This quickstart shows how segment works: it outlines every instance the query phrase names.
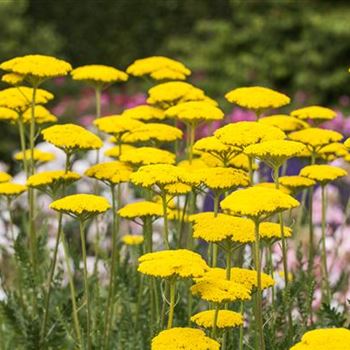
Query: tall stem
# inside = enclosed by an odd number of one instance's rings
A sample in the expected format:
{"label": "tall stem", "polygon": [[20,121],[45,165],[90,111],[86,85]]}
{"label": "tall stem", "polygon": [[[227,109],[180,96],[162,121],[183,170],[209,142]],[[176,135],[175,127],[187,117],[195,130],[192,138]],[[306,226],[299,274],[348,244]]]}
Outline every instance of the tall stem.
{"label": "tall stem", "polygon": [[168,217],[167,210],[168,212],[167,203],[166,192],[162,190],[161,196],[162,198],[163,212],[164,222],[164,226],[163,239],[165,248],[168,249],[170,248],[169,243],[169,236],[168,221]]}
{"label": "tall stem", "polygon": [[322,197],[322,277],[323,285],[324,285],[322,289],[323,293],[323,297],[325,301],[329,304],[331,300],[330,286],[329,281],[327,264],[326,245],[326,202],[325,189],[325,185],[321,185]]}
{"label": "tall stem", "polygon": [[[310,186],[309,193],[309,252],[308,271],[310,276],[313,270],[314,250],[314,239],[313,218],[313,202],[314,188]],[[313,152],[312,154],[311,161],[311,165],[315,164],[315,156]]]}
{"label": "tall stem", "polygon": [[191,123],[190,125],[189,123],[189,134],[188,151],[188,156],[189,164],[192,164],[193,156],[193,146],[195,138],[195,125]]}
{"label": "tall stem", "polygon": [[253,161],[253,157],[249,156],[248,157],[248,163],[249,173],[250,185],[253,186],[254,182],[254,178]]}
{"label": "tall stem", "polygon": [[[212,246],[212,267],[216,267],[217,266],[218,252],[218,245],[214,242]],[[219,209],[219,204],[220,194],[215,192],[214,195],[214,217],[217,217]]]}
{"label": "tall stem", "polygon": [[172,328],[173,321],[174,315],[175,302],[176,290],[176,281],[175,279],[171,279],[169,283],[170,283],[170,299],[169,312],[167,328],[168,329]]}
{"label": "tall stem", "polygon": [[23,155],[23,167],[27,178],[29,177],[28,168],[27,156],[26,151],[26,147],[25,132],[24,128],[23,117],[22,113],[18,113],[18,128],[20,137],[20,141],[21,151]]}
{"label": "tall stem", "polygon": [[231,266],[232,254],[232,250],[231,243],[229,243],[230,245],[226,252],[226,279],[229,280],[231,279]]}
{"label": "tall stem", "polygon": [[218,302],[215,306],[215,310],[213,320],[212,328],[212,332],[211,337],[214,339],[216,339],[217,333],[217,324],[219,313],[220,308],[220,304]]}
{"label": "tall stem", "polygon": [[84,269],[84,281],[85,297],[87,305],[86,313],[87,321],[87,349],[90,350],[92,349],[91,330],[91,310],[89,294],[88,276],[87,263],[86,245],[84,227],[84,222],[85,221],[79,220],[79,226],[81,242],[82,253],[83,257]]}

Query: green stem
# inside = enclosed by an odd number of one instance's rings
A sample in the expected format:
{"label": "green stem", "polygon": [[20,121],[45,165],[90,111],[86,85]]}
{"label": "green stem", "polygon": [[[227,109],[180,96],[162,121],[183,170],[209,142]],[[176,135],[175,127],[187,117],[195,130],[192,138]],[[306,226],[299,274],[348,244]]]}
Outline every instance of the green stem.
{"label": "green stem", "polygon": [[[243,350],[244,331],[244,328],[243,323],[240,327],[239,338],[239,350]],[[244,312],[244,304],[241,300],[240,307],[240,312],[243,316]]]}
{"label": "green stem", "polygon": [[22,113],[18,113],[18,127],[19,131],[20,139],[21,150],[23,155],[23,167],[27,178],[29,177],[28,166],[26,150],[26,146],[25,133],[23,119]]}
{"label": "green stem", "polygon": [[250,156],[248,156],[248,161],[249,173],[249,177],[251,186],[253,186],[254,182],[254,177],[253,162],[253,158]]}
{"label": "green stem", "polygon": [[211,337],[214,339],[216,339],[217,335],[217,324],[219,313],[220,308],[220,304],[218,302],[215,306],[215,310],[213,320],[212,328],[212,332]]}
{"label": "green stem", "polygon": [[143,227],[143,232],[145,243],[145,247],[146,253],[148,253],[152,252],[153,248],[152,235],[152,222],[150,217],[146,217],[144,218]]}
{"label": "green stem", "polygon": [[173,279],[169,281],[170,285],[170,299],[169,312],[167,328],[168,329],[172,328],[174,315],[175,302],[176,290],[176,281],[177,280]]}
{"label": "green stem", "polygon": [[322,280],[324,285],[322,289],[323,293],[323,297],[327,304],[330,304],[331,298],[329,279],[328,272],[327,264],[326,245],[326,202],[325,189],[325,185],[321,185],[322,197]]}
{"label": "green stem", "polygon": [[[311,275],[313,270],[314,254],[314,239],[313,218],[313,202],[314,188],[310,186],[309,193],[309,254],[308,271],[311,277]],[[311,159],[311,165],[315,164],[315,155],[313,151]]]}
{"label": "green stem", "polygon": [[95,87],[95,95],[96,111],[96,119],[100,118],[101,116],[101,88],[97,87],[96,89]]}
{"label": "green stem", "polygon": [[169,238],[168,219],[168,215],[167,210],[168,212],[167,203],[166,192],[164,191],[163,190],[161,194],[162,200],[163,210],[164,224],[163,239],[165,248],[168,249],[170,248],[169,243]]}
{"label": "green stem", "polygon": [[193,156],[193,146],[195,138],[195,125],[191,123],[190,125],[189,123],[189,134],[188,151],[188,156],[189,164],[192,164]]}
{"label": "green stem", "polygon": [[226,279],[229,280],[231,279],[231,268],[232,252],[232,248],[230,243],[229,243],[230,245],[226,252]]}
{"label": "green stem", "polygon": [[87,323],[87,349],[90,350],[92,349],[91,330],[91,308],[89,294],[88,276],[87,263],[86,245],[84,227],[84,221],[80,220],[79,221],[79,226],[81,242],[82,253],[83,257],[84,269],[84,282],[85,296],[87,307],[86,311]]}

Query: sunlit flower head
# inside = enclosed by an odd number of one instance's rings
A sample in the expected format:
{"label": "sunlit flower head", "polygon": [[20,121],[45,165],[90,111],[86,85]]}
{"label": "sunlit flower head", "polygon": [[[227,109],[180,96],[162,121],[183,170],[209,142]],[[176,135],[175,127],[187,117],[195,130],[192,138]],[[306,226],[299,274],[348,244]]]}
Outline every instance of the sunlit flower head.
{"label": "sunlit flower head", "polygon": [[311,165],[305,167],[301,170],[299,175],[308,178],[317,182],[323,185],[336,180],[347,175],[347,171],[339,167],[328,165]]}
{"label": "sunlit flower head", "polygon": [[124,163],[116,161],[108,162],[101,163],[94,165],[85,171],[85,175],[89,177],[94,178],[103,182],[109,185],[113,185],[129,181],[130,176],[132,173],[132,169]]}
{"label": "sunlit flower head", "polygon": [[[48,110],[44,107],[39,105],[34,107],[34,115],[35,123],[38,124],[54,123],[57,122],[57,117],[54,115]],[[32,112],[31,108],[26,110],[23,114],[23,122],[25,123],[29,123],[31,122]]]}
{"label": "sunlit flower head", "polygon": [[187,76],[191,74],[191,72],[185,65],[180,62],[170,58],[162,56],[154,56],[140,59],[139,59],[132,63],[127,69],[127,73],[134,76],[149,76],[155,80],[185,80]]}
{"label": "sunlit flower head", "polygon": [[[229,310],[219,310],[216,325],[220,329],[222,329],[238,327],[243,325],[243,318],[242,314]],[[213,322],[214,318],[215,310],[206,310],[208,311],[203,311],[196,314],[191,317],[191,321],[200,327],[207,328],[213,328]]]}
{"label": "sunlit flower head", "polygon": [[248,186],[250,182],[248,177],[246,173],[240,170],[234,169],[232,168],[216,167],[214,168],[209,168],[203,173],[201,178],[203,183],[206,187],[215,191],[219,190],[224,191],[235,188]]}
{"label": "sunlit flower head", "polygon": [[306,122],[290,115],[279,114],[277,115],[273,115],[260,118],[259,121],[260,122],[264,124],[277,127],[286,133],[296,131],[310,127],[308,126],[310,125]]}
{"label": "sunlit flower head", "polygon": [[18,113],[15,111],[6,107],[0,107],[0,121],[7,121],[12,122],[17,120],[18,118]]}
{"label": "sunlit flower head", "polygon": [[[55,154],[38,149],[34,149],[33,154],[33,161],[36,163],[46,163],[51,161],[55,159]],[[31,159],[31,151],[32,150],[28,149],[23,152],[21,151],[14,154],[14,159],[18,161],[22,161],[25,159]]]}
{"label": "sunlit flower head", "polygon": [[[256,184],[255,185],[255,186],[260,187],[275,189],[276,187],[276,186],[275,182],[260,182]],[[287,194],[291,194],[291,191],[287,188],[281,185],[279,185],[279,190],[282,192]]]}
{"label": "sunlit flower head", "polygon": [[202,276],[208,268],[206,263],[199,254],[186,249],[178,249],[176,250],[165,250],[157,252],[149,253],[142,255],[139,259],[139,264],[138,271],[144,274],[151,276],[163,278],[193,278]]}
{"label": "sunlit flower head", "polygon": [[67,152],[79,150],[86,150],[97,149],[101,148],[103,144],[100,138],[89,131],[80,126],[73,124],[62,124],[52,126],[43,130],[42,129],[42,133],[44,140]]}
{"label": "sunlit flower head", "polygon": [[269,141],[274,140],[281,140],[286,137],[285,133],[278,128],[269,125],[265,125],[261,123],[257,122],[252,122],[244,121],[242,122],[232,123],[225,126],[215,131],[214,135],[222,142],[228,145],[243,148],[247,146],[261,142]]}
{"label": "sunlit flower head", "polygon": [[119,159],[122,161],[130,164],[136,166],[155,164],[175,164],[175,154],[168,151],[152,147],[140,147],[129,151],[124,152]]}
{"label": "sunlit flower head", "polygon": [[23,185],[15,183],[9,182],[2,182],[4,183],[0,183],[0,196],[4,196],[10,198],[10,199],[14,198],[18,196],[27,190],[27,187]]}
{"label": "sunlit flower head", "polygon": [[154,107],[155,106],[145,105],[141,105],[127,109],[123,111],[122,116],[139,120],[144,121],[163,120],[167,117],[165,117],[165,113],[162,109]]}
{"label": "sunlit flower head", "polygon": [[188,328],[180,328],[177,327],[161,331],[157,336],[152,339],[151,350],[215,350],[220,350],[220,344],[216,341],[206,336],[203,330],[198,329]]}
{"label": "sunlit flower head", "polygon": [[245,108],[259,111],[271,108],[277,108],[281,107],[290,103],[290,98],[283,94],[268,88],[257,86],[247,87],[237,88],[227,93],[225,97],[229,102],[234,103],[240,106]]}
{"label": "sunlit flower head", "polygon": [[136,149],[137,148],[131,145],[121,144],[122,145],[118,145],[106,150],[104,153],[105,156],[117,159],[119,159],[121,155],[122,154],[129,151]]}
{"label": "sunlit flower head", "polygon": [[127,234],[129,235],[125,235],[122,237],[122,241],[125,245],[132,246],[141,245],[144,241],[144,237],[140,235],[135,235]]}
{"label": "sunlit flower head", "polygon": [[164,186],[164,191],[168,194],[174,196],[183,195],[188,193],[192,191],[192,187],[190,185],[179,182],[177,183],[175,183],[167,185]]}
{"label": "sunlit flower head", "polygon": [[119,210],[118,213],[121,217],[128,219],[142,218],[140,219],[142,219],[146,217],[154,217],[152,218],[164,216],[163,215],[163,209],[161,204],[153,202],[147,201],[138,201],[140,202],[136,202],[128,204]]}
{"label": "sunlit flower head", "polygon": [[73,80],[85,81],[87,83],[95,86],[104,87],[107,85],[120,81],[125,82],[128,78],[127,74],[113,67],[104,65],[85,65],[72,70],[71,73]]}
{"label": "sunlit flower head", "polygon": [[68,214],[81,220],[85,220],[90,218],[96,215],[101,214],[107,211],[111,207],[107,200],[103,197],[95,195],[89,194],[73,194],[75,195],[70,195],[57,200],[51,203],[49,207],[54,210],[60,212]]}
{"label": "sunlit flower head", "polygon": [[336,112],[329,108],[313,105],[315,106],[310,106],[298,109],[291,112],[291,116],[297,117],[298,118],[302,120],[312,120],[318,122],[330,120],[334,119],[336,116]]}
{"label": "sunlit flower head", "polygon": [[296,199],[276,189],[273,189],[257,186],[236,191],[227,196],[220,204],[222,209],[233,215],[246,216],[254,219],[258,219],[262,217],[267,217],[275,213],[294,208],[300,204]]}
{"label": "sunlit flower head", "polygon": [[1,82],[2,81],[10,85],[16,86],[23,82],[24,76],[19,74],[13,73],[6,73],[8,74],[4,74],[1,78]]}
{"label": "sunlit flower head", "polygon": [[314,180],[301,176],[296,175],[294,176],[284,176],[279,178],[279,181],[281,185],[287,188],[292,192],[296,193],[313,186],[316,184]]}
{"label": "sunlit flower head", "polygon": [[223,120],[224,114],[221,109],[205,101],[191,101],[189,102],[180,103],[175,106],[171,107],[165,111],[165,115],[171,118],[175,118],[180,120],[186,123],[193,124],[198,124],[202,122],[209,122],[217,120]]}
{"label": "sunlit flower head", "polygon": [[318,150],[317,155],[318,156],[328,161],[331,161],[337,158],[345,157],[348,153],[346,146],[343,143],[337,142],[334,143],[331,143],[325,146]]}
{"label": "sunlit flower head", "polygon": [[12,176],[5,172],[1,171],[0,172],[0,183],[9,182],[12,180]]}

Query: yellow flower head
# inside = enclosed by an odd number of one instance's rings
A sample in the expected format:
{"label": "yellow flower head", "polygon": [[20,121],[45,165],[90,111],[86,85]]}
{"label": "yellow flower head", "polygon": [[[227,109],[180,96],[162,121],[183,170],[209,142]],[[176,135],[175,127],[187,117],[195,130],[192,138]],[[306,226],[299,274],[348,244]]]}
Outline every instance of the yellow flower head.
{"label": "yellow flower head", "polygon": [[32,79],[32,77],[42,79],[52,78],[66,75],[70,72],[72,68],[70,64],[65,61],[56,58],[51,56],[41,55],[24,55],[26,56],[16,57],[0,64],[0,69],[10,72],[18,74],[26,78]]}
{"label": "yellow flower head", "polygon": [[263,123],[263,124],[272,126],[277,127],[286,133],[296,131],[310,127],[308,123],[295,117],[294,117],[287,115],[280,114],[278,115],[273,115],[264,117],[259,119],[259,122]]}
{"label": "yellow flower head", "polygon": [[121,161],[137,166],[155,164],[175,164],[175,154],[168,151],[156,148],[150,147],[140,147],[133,150],[127,151],[122,154],[120,158]]}
{"label": "yellow flower head", "polygon": [[294,346],[289,350],[346,350],[350,350],[350,330],[343,328],[325,328],[323,329],[317,329],[306,332],[303,336],[300,342]]}
{"label": "yellow flower head", "polygon": [[291,116],[298,118],[302,120],[308,120],[308,119],[316,121],[325,121],[334,119],[336,116],[336,112],[331,109],[325,107],[319,106],[310,106],[298,109],[291,112]]}
{"label": "yellow flower head", "polygon": [[312,165],[304,167],[301,171],[299,175],[313,180],[320,183],[322,185],[324,185],[332,181],[334,181],[338,179],[347,175],[347,171],[339,167],[328,165]]}
{"label": "yellow flower head", "polygon": [[176,250],[165,250],[157,252],[149,253],[142,255],[139,259],[139,263],[138,271],[144,274],[151,276],[163,278],[193,278],[202,276],[208,268],[206,263],[199,254],[186,249],[178,249]]}
{"label": "yellow flower head", "polygon": [[[46,163],[51,161],[55,159],[55,155],[53,153],[42,151],[39,149],[34,149],[33,155],[33,159],[35,163]],[[22,151],[18,152],[14,155],[14,159],[18,161],[23,161],[24,157],[26,159],[31,159],[31,151],[32,150],[28,149],[23,152]]]}
{"label": "yellow flower head", "polygon": [[10,85],[16,86],[22,82],[24,78],[25,77],[19,74],[13,73],[7,73],[2,76],[1,81],[2,81]]}
{"label": "yellow flower head", "polygon": [[[233,311],[227,310],[219,310],[216,325],[219,329],[222,329],[238,327],[243,325],[243,315],[239,313]],[[198,325],[199,327],[208,328],[213,328],[213,322],[214,318],[215,310],[206,310],[208,311],[203,311],[196,314],[191,317],[191,321]]]}
{"label": "yellow flower head", "polygon": [[135,235],[127,234],[129,235],[124,235],[122,238],[122,242],[126,245],[133,246],[142,244],[144,241],[144,237],[140,235]]}
{"label": "yellow flower head", "polygon": [[12,176],[8,174],[5,172],[0,171],[0,183],[8,182],[12,180]]}
{"label": "yellow flower head", "polygon": [[85,175],[89,177],[94,178],[103,182],[110,185],[113,185],[129,181],[130,176],[132,173],[132,169],[124,163],[116,161],[106,162],[97,164],[91,167],[85,171]]}
{"label": "yellow flower head", "polygon": [[36,188],[44,191],[49,186],[53,192],[54,191],[64,184],[69,184],[74,182],[80,179],[82,177],[78,174],[70,171],[66,172],[63,170],[57,170],[53,171],[47,171],[35,174],[31,176],[27,179],[26,185],[29,187]]}
{"label": "yellow flower head", "polygon": [[262,110],[270,108],[277,108],[281,107],[290,103],[290,98],[283,94],[268,88],[257,86],[252,87],[247,87],[237,88],[227,93],[225,97],[229,102],[234,103],[240,106],[248,109],[257,110]]}
{"label": "yellow flower head", "polygon": [[[276,223],[268,222],[262,222],[259,227],[259,236],[263,239],[269,240],[270,239],[281,239],[281,229],[280,224]],[[292,230],[290,227],[284,226],[284,237],[288,238],[292,236]]]}
{"label": "yellow flower head", "polygon": [[252,122],[244,121],[242,122],[232,123],[225,126],[216,130],[214,134],[219,140],[228,145],[235,146],[241,148],[254,144],[261,142],[269,141],[274,140],[281,140],[286,137],[285,133],[278,128],[257,122]]}
{"label": "yellow flower head", "polygon": [[51,203],[49,207],[54,210],[60,212],[65,213],[78,218],[82,220],[87,219],[93,216],[106,212],[111,207],[107,200],[103,197],[95,195],[87,194],[77,194],[73,195],[70,195],[57,200]]}
{"label": "yellow flower head", "polygon": [[222,120],[225,114],[217,107],[205,101],[191,101],[189,102],[180,103],[175,106],[171,107],[165,111],[165,115],[171,118],[176,118],[186,123],[193,124],[197,124],[201,122],[209,122],[217,120]]}
{"label": "yellow flower head", "polygon": [[140,202],[136,202],[128,204],[119,210],[118,213],[121,217],[128,219],[142,218],[149,217],[159,217],[163,216],[163,209],[161,204],[148,201],[138,201]]}
{"label": "yellow flower head", "polygon": [[103,144],[100,138],[89,131],[80,126],[73,124],[63,124],[52,126],[43,130],[42,133],[44,140],[67,152],[78,150],[86,150],[97,149],[101,148]]}
{"label": "yellow flower head", "polygon": [[4,121],[8,121],[12,122],[17,120],[18,119],[18,115],[14,110],[4,107],[0,107],[0,120]]}
{"label": "yellow flower head", "polygon": [[[48,111],[45,107],[38,105],[36,106],[35,107],[34,112],[35,122],[38,124],[53,123],[57,122],[57,118],[55,115],[51,114],[49,110]],[[28,124],[31,122],[32,112],[31,108],[28,108],[23,114],[23,122]]]}
{"label": "yellow flower head", "polygon": [[192,171],[207,168],[209,167],[200,159],[198,158],[194,159],[193,159],[191,163],[187,160],[180,161],[178,164],[178,167],[186,171]]}
{"label": "yellow flower head", "polygon": [[245,148],[244,151],[247,155],[260,159],[272,168],[280,167],[284,162],[290,158],[300,155],[305,149],[305,145],[299,142],[292,141],[286,140],[271,140],[273,141],[268,141],[257,144],[251,145]]}
{"label": "yellow flower head", "polygon": [[125,134],[122,138],[122,141],[126,143],[131,143],[151,141],[168,142],[172,142],[176,140],[181,139],[184,133],[178,128],[169,125],[157,123],[148,123],[142,125],[137,128],[133,129],[130,133]]}
{"label": "yellow flower head", "polygon": [[294,132],[289,135],[289,138],[294,141],[298,141],[304,144],[311,150],[315,152],[322,147],[330,143],[337,142],[341,141],[343,137],[342,134],[332,130],[323,129],[319,128],[310,128]]}
{"label": "yellow flower head", "polygon": [[113,67],[104,65],[86,65],[73,69],[71,73],[73,80],[84,81],[94,85],[96,84],[100,85],[111,84],[115,82],[120,81],[125,82],[128,78],[127,74]]}
{"label": "yellow flower head", "polygon": [[[230,275],[230,281],[243,285],[250,291],[258,287],[258,278],[257,271],[249,269],[232,267]],[[226,270],[222,268],[210,268],[205,275],[206,278],[217,279],[226,279]],[[275,281],[272,277],[265,273],[261,273],[261,288],[266,289],[271,287],[275,285]]]}
{"label": "yellow flower head", "polygon": [[280,184],[286,188],[287,188],[292,192],[296,193],[305,189],[311,187],[315,185],[315,181],[311,179],[301,176],[295,175],[297,176],[284,176],[279,178],[279,180]]}
{"label": "yellow flower head", "polygon": [[21,194],[27,190],[26,186],[20,184],[8,182],[2,182],[4,183],[0,183],[0,195],[12,198],[19,196]]}
{"label": "yellow flower head", "polygon": [[175,183],[167,185],[164,186],[164,191],[168,194],[173,196],[177,196],[186,194],[190,192],[191,192],[192,188],[190,185],[179,182],[177,183]]}
{"label": "yellow flower head", "polygon": [[[276,184],[273,182],[261,182],[259,183],[258,183],[254,186],[261,187],[262,187],[274,189],[276,188]],[[280,191],[287,194],[289,194],[292,192],[287,188],[285,187],[280,185],[279,188]]]}
{"label": "yellow flower head", "polygon": [[193,238],[200,238],[208,242],[219,242],[227,239],[234,242],[245,243],[251,243],[255,241],[254,232],[254,226],[251,220],[244,218],[236,217],[220,213],[216,215],[212,212],[202,212],[202,213],[191,215],[189,220],[194,221],[193,230]]}
{"label": "yellow flower head", "polygon": [[[33,89],[28,87],[22,86],[14,87],[5,89],[0,92],[0,107],[4,107],[9,108],[15,110],[19,112],[23,112],[29,108],[31,104],[33,92]],[[54,95],[45,90],[41,89],[37,89],[36,94],[36,104],[44,104],[53,99]]]}
{"label": "yellow flower head", "polygon": [[118,138],[123,134],[139,127],[143,125],[142,122],[134,119],[125,117],[118,115],[111,115],[94,120],[94,125],[101,131],[113,135]]}
{"label": "yellow flower head", "polygon": [[152,339],[151,350],[216,350],[220,350],[220,344],[216,341],[210,338],[205,335],[204,331],[198,329],[188,328],[178,328],[173,328],[161,331],[157,336]]}
{"label": "yellow flower head", "polygon": [[227,196],[221,203],[221,208],[233,215],[246,216],[255,219],[272,215],[272,214],[297,207],[300,203],[292,197],[276,189],[265,188],[265,187],[257,186],[236,191]]}
{"label": "yellow flower head", "polygon": [[137,60],[127,68],[127,73],[134,76],[147,76],[147,75],[156,80],[162,80],[166,79],[171,80],[185,80],[187,76],[191,74],[191,71],[187,68],[181,62],[162,56],[153,56]]}
{"label": "yellow flower head", "polygon": [[122,154],[136,149],[137,148],[131,145],[121,144],[120,146],[118,145],[113,147],[109,149],[104,152],[104,155],[109,157],[119,159],[121,155]]}
{"label": "yellow flower head", "polygon": [[157,105],[164,109],[176,104],[189,101],[201,101],[205,99],[205,95],[203,90],[199,89],[188,83],[175,81],[176,82],[169,82],[160,84],[153,87],[149,90],[149,97],[146,102],[152,105]]}
{"label": "yellow flower head", "polygon": [[152,106],[146,105],[140,105],[135,107],[127,109],[123,111],[122,116],[129,118],[130,118],[143,121],[160,120],[164,120],[165,118],[165,114],[163,110]]}
{"label": "yellow flower head", "polygon": [[334,159],[346,156],[348,152],[345,145],[343,143],[335,142],[336,143],[331,143],[321,148],[318,152],[317,156],[319,156],[324,159],[328,161],[334,160]]}
{"label": "yellow flower head", "polygon": [[191,291],[193,295],[198,295],[202,299],[209,302],[216,303],[224,303],[229,302],[251,300],[251,291],[242,284],[231,281],[224,278],[219,278],[216,276],[215,278],[204,275],[204,277],[197,279],[195,284],[191,287]]}
{"label": "yellow flower head", "polygon": [[250,181],[247,175],[243,171],[235,169],[230,168],[218,167],[213,168],[208,168],[202,175],[202,183],[208,188],[214,190],[218,190],[225,191],[229,189],[248,186]]}

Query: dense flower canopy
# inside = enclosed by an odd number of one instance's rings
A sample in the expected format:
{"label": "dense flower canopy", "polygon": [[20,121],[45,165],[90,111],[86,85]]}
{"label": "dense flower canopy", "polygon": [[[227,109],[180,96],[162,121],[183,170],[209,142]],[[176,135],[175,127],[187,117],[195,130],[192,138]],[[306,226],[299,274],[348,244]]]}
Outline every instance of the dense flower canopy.
{"label": "dense flower canopy", "polygon": [[247,87],[237,88],[227,93],[225,97],[229,102],[234,103],[242,107],[255,110],[262,110],[270,108],[278,108],[290,103],[290,98],[283,94],[268,88],[257,86],[252,87]]}
{"label": "dense flower canopy", "polygon": [[298,118],[302,120],[306,120],[310,119],[311,120],[322,121],[331,120],[335,118],[336,116],[336,112],[329,108],[313,105],[315,106],[310,106],[301,108],[293,111],[291,112],[291,116],[297,117]]}
{"label": "dense flower canopy", "polygon": [[89,131],[80,126],[73,124],[62,124],[52,126],[43,130],[42,129],[42,133],[44,140],[66,151],[99,149],[103,146],[102,142],[100,138]]}
{"label": "dense flower canopy", "polygon": [[144,254],[139,259],[139,263],[138,271],[144,274],[151,276],[165,278],[175,277],[178,278],[194,278],[202,276],[208,268],[206,263],[199,254],[186,249],[179,249],[175,250],[165,250],[157,252]]}
{"label": "dense flower canopy", "polygon": [[[233,311],[227,310],[220,310],[218,314],[217,322],[216,326],[221,329],[238,327],[243,325],[243,316],[239,313]],[[213,322],[214,318],[215,310],[206,310],[208,311],[203,311],[196,314],[191,317],[191,321],[201,327],[208,328],[213,328]]]}
{"label": "dense flower canopy", "polygon": [[327,184],[327,183],[338,179],[347,175],[347,171],[341,168],[335,166],[327,165],[312,165],[301,168],[300,175],[301,176],[308,178],[317,182],[321,184]]}
{"label": "dense flower canopy", "polygon": [[122,116],[139,120],[143,121],[158,120],[164,120],[166,116],[165,117],[165,112],[161,109],[153,106],[147,105],[141,105],[127,109],[123,111]]}
{"label": "dense flower canopy", "polygon": [[113,67],[104,65],[85,65],[72,70],[71,73],[73,80],[86,81],[95,84],[95,83],[102,84],[110,84],[119,81],[125,82],[128,78],[127,74]]}
{"label": "dense flower canopy", "polygon": [[[259,186],[258,186],[236,191],[227,196],[220,204],[222,209],[233,215],[245,216],[257,219],[263,216],[265,217],[273,214],[279,212],[299,206],[299,202],[292,197],[276,189],[272,189]],[[253,197],[255,201],[251,201]]]}
{"label": "dense flower canopy", "polygon": [[86,170],[85,175],[89,177],[94,178],[103,182],[114,185],[120,183],[129,181],[130,176],[132,173],[132,169],[124,163],[116,161],[106,162],[97,164],[93,166]]}
{"label": "dense flower canopy", "polygon": [[70,72],[72,68],[70,64],[65,61],[56,58],[51,56],[41,55],[24,55],[26,56],[16,57],[0,64],[0,69],[27,77],[34,77],[42,79],[52,78],[66,75]]}
{"label": "dense flower canopy", "polygon": [[287,133],[307,128],[309,127],[308,123],[295,117],[289,115],[279,114],[277,115],[273,115],[264,117],[259,119],[259,123],[260,122],[267,125],[274,126],[279,128],[283,131]]}
{"label": "dense flower canopy", "polygon": [[118,213],[121,217],[129,219],[141,218],[150,217],[161,217],[163,214],[163,208],[161,204],[149,201],[138,201],[140,202],[136,202],[128,204],[119,210]]}
{"label": "dense flower canopy", "polygon": [[205,335],[204,331],[198,329],[188,328],[180,328],[177,327],[161,331],[157,336],[152,339],[151,350],[216,350],[220,350],[220,344],[216,341],[210,338]]}

